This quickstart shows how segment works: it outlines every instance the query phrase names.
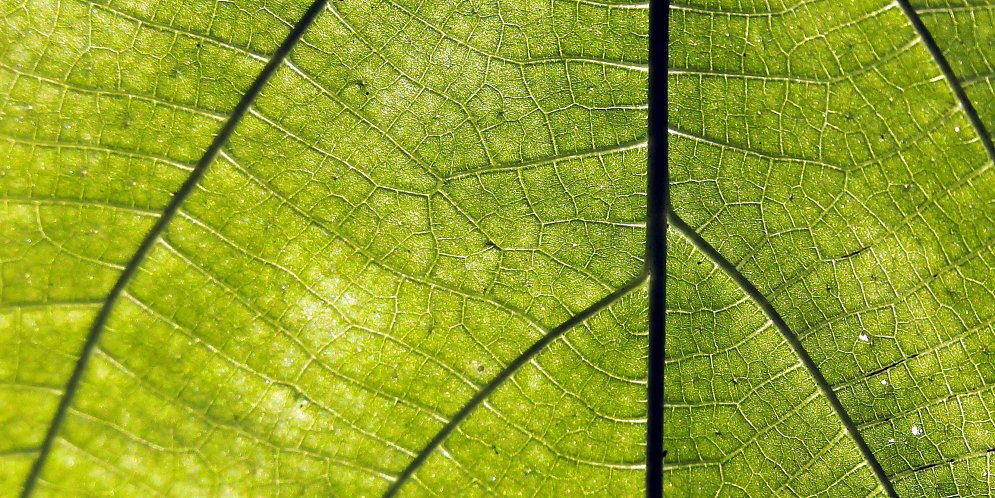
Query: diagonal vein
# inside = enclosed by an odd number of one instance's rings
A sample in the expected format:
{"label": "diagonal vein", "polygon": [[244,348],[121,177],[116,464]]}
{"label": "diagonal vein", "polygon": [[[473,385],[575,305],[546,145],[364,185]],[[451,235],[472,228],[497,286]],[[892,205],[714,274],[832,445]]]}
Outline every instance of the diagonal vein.
{"label": "diagonal vein", "polygon": [[798,338],[766,297],[728,260],[672,210],[668,209],[666,213],[667,223],[681,234],[720,268],[758,305],[769,320],[775,325],[809,373],[827,399],[851,438],[857,446],[867,464],[871,468],[888,497],[897,498],[897,494],[891,481],[861,435],[857,426],[853,421],[819,368],[812,359]]}
{"label": "diagonal vein", "polygon": [[408,464],[384,494],[384,498],[395,497],[400,489],[427,460],[431,455],[459,425],[499,387],[517,371],[558,338],[574,327],[623,297],[647,281],[648,273],[643,274],[631,280],[621,287],[568,319],[546,334],[507,365],[473,396],[433,437],[418,453],[416,457]]}
{"label": "diagonal vein", "polygon": [[995,145],[987,129],[952,69],[949,62],[943,54],[932,35],[908,0],[896,0],[896,2],[909,19],[911,24],[938,66],[979,137],[990,160],[995,162]]}
{"label": "diagonal vein", "polygon": [[22,498],[31,496],[78,389],[83,375],[114,307],[147,255],[178,212],[182,204],[193,192],[222,148],[227,142],[257,96],[293,48],[326,5],[328,0],[315,0],[270,59],[237,104],[195,167],[173,197],[123,270],[103,303],[89,331],[72,374],[66,386],[39,452],[22,489]]}

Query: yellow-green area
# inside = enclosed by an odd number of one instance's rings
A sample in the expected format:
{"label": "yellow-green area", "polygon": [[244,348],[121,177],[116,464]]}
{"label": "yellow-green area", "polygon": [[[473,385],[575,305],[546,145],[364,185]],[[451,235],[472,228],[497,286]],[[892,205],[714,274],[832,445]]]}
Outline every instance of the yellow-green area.
{"label": "yellow-green area", "polygon": [[[0,0],[0,496],[228,496],[440,496],[641,496],[644,492],[648,361],[665,362],[665,496],[989,496],[995,451],[995,175],[990,134],[995,125],[995,2],[959,0],[685,0],[670,3],[668,166],[675,229],[668,230],[667,274],[649,275],[646,264],[648,3],[590,0],[328,0],[283,58],[280,50],[313,5],[296,0]],[[666,358],[648,357],[647,310],[666,305]],[[647,278],[666,278],[666,303],[649,303]],[[256,94],[249,90],[272,61],[277,69]]]}

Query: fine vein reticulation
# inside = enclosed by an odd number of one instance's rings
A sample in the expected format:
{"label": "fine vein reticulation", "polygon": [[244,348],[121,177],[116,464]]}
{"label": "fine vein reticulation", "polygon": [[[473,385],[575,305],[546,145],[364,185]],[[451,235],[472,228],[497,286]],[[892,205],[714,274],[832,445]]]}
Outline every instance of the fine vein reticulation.
{"label": "fine vein reticulation", "polygon": [[[29,131],[35,117],[57,115],[25,106],[11,110],[28,118],[27,126],[3,130],[11,145],[93,151],[81,184],[98,180],[95,167],[122,157],[131,162],[121,183],[169,198],[123,199],[118,192],[89,188],[77,199],[43,199],[35,192],[3,198],[34,217],[18,231],[42,230],[44,245],[115,275],[102,299],[63,302],[26,293],[14,307],[24,324],[38,319],[26,311],[69,307],[65,320],[83,321],[89,306],[99,304],[67,390],[46,387],[42,395],[60,397],[42,449],[35,451],[25,430],[25,450],[1,456],[38,455],[28,489],[80,488],[93,493],[258,493],[267,486],[276,494],[418,492],[419,486],[454,494],[467,485],[479,494],[526,487],[553,493],[642,492],[646,441],[645,152],[646,6],[589,5],[578,11],[556,5],[556,19],[611,24],[612,31],[564,39],[539,20],[544,10],[504,5],[463,6],[339,1],[298,13],[292,3],[258,8],[224,2],[212,16],[70,2],[52,19],[27,9],[3,34],[13,40],[31,32],[82,52],[80,66],[133,67],[135,62],[87,56],[97,53],[148,55],[166,78],[142,89],[140,77],[94,81],[55,77],[59,64],[29,50],[4,53],[15,80],[65,87],[59,98],[36,102],[71,114],[93,96],[102,128],[95,134],[86,120],[69,121],[55,137]],[[144,217],[112,233],[98,223],[93,236],[124,241],[115,254],[81,252],[57,215],[76,207]],[[522,468],[512,473],[465,462],[493,454]],[[161,35],[176,36],[174,54],[148,52]],[[161,183],[139,184],[149,166],[170,170]],[[85,18],[91,33],[79,44],[68,21]],[[132,28],[135,50],[112,44]],[[155,217],[131,252],[127,239]],[[30,363],[17,360],[21,384],[28,384]],[[229,87],[244,88],[237,103],[227,101]],[[165,119],[176,135],[154,134]],[[29,147],[22,163],[42,162]],[[14,345],[31,353],[33,337]],[[514,35],[505,23],[530,27]],[[225,69],[207,75],[209,62]],[[129,144],[131,135],[153,139]],[[464,18],[484,25],[452,24]]]}
{"label": "fine vein reticulation", "polygon": [[897,497],[893,485],[847,412],[840,402],[833,389],[826,380],[818,366],[811,358],[798,338],[790,329],[773,306],[755,286],[731,263],[672,211],[668,209],[666,216],[668,224],[673,227],[689,241],[706,257],[729,276],[758,306],[783,336],[817,385],[823,396],[827,399],[835,414],[841,421],[849,436],[854,442],[879,481],[886,494],[891,497]]}
{"label": "fine vein reticulation", "polygon": [[528,490],[551,495],[831,495],[990,495],[992,474],[995,293],[989,272],[995,260],[993,146],[986,122],[995,112],[989,48],[995,39],[991,6],[910,0],[742,5],[736,11],[708,3],[516,2],[321,1],[307,5],[243,0],[150,7],[71,1],[36,1],[5,10],[0,34],[0,150],[11,165],[1,169],[0,340],[11,355],[0,358],[0,493],[79,490],[90,494],[497,495]]}
{"label": "fine vein reticulation", "polygon": [[389,497],[395,496],[418,468],[422,466],[432,453],[437,450],[450,433],[476,409],[498,388],[523,366],[568,331],[616,302],[644,284],[648,275],[644,275],[632,281],[566,321],[550,331],[506,366],[483,387],[448,422],[417,455],[390,486],[384,496]]}
{"label": "fine vein reticulation", "polygon": [[60,400],[37,457],[28,475],[21,494],[23,498],[31,496],[72,403],[80,382],[115,305],[153,246],[163,234],[166,228],[176,215],[183,203],[195,189],[258,95],[277,69],[317,16],[326,6],[328,0],[315,0],[245,93],[185,182],[181,186],[122,271],[99,311],[86,338],[78,359]]}
{"label": "fine vein reticulation", "polygon": [[[991,165],[993,148],[985,120],[991,113],[990,72],[979,64],[985,50],[954,42],[954,32],[990,40],[989,7],[952,7],[940,2],[855,2],[843,12],[816,1],[802,9],[733,11],[689,4],[673,7],[670,106],[672,225],[688,249],[668,281],[708,303],[705,307],[683,298],[668,299],[668,343],[667,371],[684,379],[712,374],[712,382],[668,385],[667,478],[673,492],[689,488],[719,493],[726,485],[751,495],[813,493],[797,478],[824,479],[843,494],[919,495],[926,493],[981,496],[990,493],[991,430],[975,430],[975,424],[990,424],[991,370],[974,367],[986,363],[992,336],[992,281],[983,268],[990,264],[993,241],[988,216],[972,217],[962,207],[989,205],[995,192]],[[794,406],[782,396],[798,387],[783,381],[805,368],[841,424],[837,433],[826,419],[821,439],[814,434],[790,456],[779,456],[785,426],[812,425],[805,413],[826,412],[802,389]],[[756,363],[747,352],[765,340],[775,352],[783,346],[770,331],[778,331],[799,361],[786,360],[779,351]],[[736,363],[729,354],[744,355],[752,373],[722,378]],[[760,394],[779,409],[773,419],[753,400]],[[703,27],[729,36],[723,43],[697,37]],[[726,337],[703,332],[729,326]],[[735,473],[750,464],[751,477]],[[793,44],[776,42],[792,32]],[[752,319],[729,322],[743,312]],[[853,442],[839,446],[841,434]]]}
{"label": "fine vein reticulation", "polygon": [[988,130],[951,67],[948,61],[911,3],[907,0],[896,0],[929,51],[955,95],[958,101],[971,123],[991,160],[995,162],[995,145]]}

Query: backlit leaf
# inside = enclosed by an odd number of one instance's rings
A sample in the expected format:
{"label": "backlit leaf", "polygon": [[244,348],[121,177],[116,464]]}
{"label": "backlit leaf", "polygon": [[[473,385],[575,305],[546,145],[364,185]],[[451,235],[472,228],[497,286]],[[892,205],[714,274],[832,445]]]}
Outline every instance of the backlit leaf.
{"label": "backlit leaf", "polygon": [[[989,135],[995,123],[995,8],[985,2],[813,0],[792,3],[704,0],[671,4],[668,86],[670,207],[666,237],[666,302],[649,302],[646,264],[648,5],[580,0],[525,1],[158,1],[0,0],[0,495],[60,495],[637,496],[645,492],[647,396],[647,363],[665,362],[664,493],[668,496],[989,496],[995,440],[995,252],[995,151]],[[666,305],[666,358],[649,356],[647,310]]]}

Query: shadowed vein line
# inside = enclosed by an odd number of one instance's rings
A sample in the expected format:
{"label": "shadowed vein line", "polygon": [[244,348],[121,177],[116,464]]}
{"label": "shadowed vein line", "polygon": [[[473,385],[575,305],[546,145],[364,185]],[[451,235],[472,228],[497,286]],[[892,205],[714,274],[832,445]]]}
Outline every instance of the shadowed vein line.
{"label": "shadowed vein line", "polygon": [[665,333],[666,299],[666,222],[664,214],[669,203],[668,142],[668,98],[669,20],[671,4],[669,0],[650,0],[649,5],[649,70],[648,74],[647,165],[646,267],[650,276],[647,331],[647,401],[645,498],[663,498],[664,438]]}
{"label": "shadowed vein line", "polygon": [[987,129],[952,69],[932,35],[908,0],[896,0],[896,2],[909,19],[913,27],[934,59],[979,137],[991,161],[995,162],[995,146]]}
{"label": "shadowed vein line", "polygon": [[142,241],[135,253],[125,267],[106,298],[89,331],[72,374],[67,384],[40,450],[22,489],[21,498],[31,496],[78,389],[84,372],[115,305],[151,249],[175,216],[183,202],[190,196],[218,154],[265,85],[325,6],[328,0],[316,0],[311,5],[262,70],[235,107],[225,123],[186,180],[175,193],[155,224]]}
{"label": "shadowed vein line", "polygon": [[432,454],[459,425],[499,387],[517,371],[558,338],[572,328],[615,302],[644,283],[649,275],[645,272],[621,287],[573,316],[550,331],[512,361],[474,395],[424,447],[418,454],[398,476],[384,494],[384,498],[395,497],[400,489],[427,460]]}
{"label": "shadowed vein line", "polygon": [[857,446],[863,457],[874,473],[887,495],[893,498],[898,496],[891,481],[870,449],[853,421],[819,368],[811,358],[798,337],[789,327],[767,298],[729,261],[672,210],[667,210],[666,217],[668,224],[679,232],[729,276],[758,305],[769,320],[776,326],[830,403],[848,433]]}

